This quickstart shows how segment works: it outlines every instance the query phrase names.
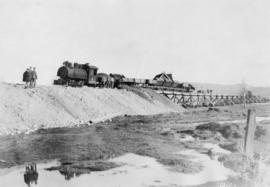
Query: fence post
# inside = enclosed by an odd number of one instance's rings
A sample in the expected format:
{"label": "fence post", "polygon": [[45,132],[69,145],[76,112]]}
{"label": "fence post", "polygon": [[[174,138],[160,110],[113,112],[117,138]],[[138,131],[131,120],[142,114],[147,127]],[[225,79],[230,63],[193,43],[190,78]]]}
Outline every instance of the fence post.
{"label": "fence post", "polygon": [[255,134],[256,126],[256,121],[255,110],[250,109],[248,110],[247,121],[246,132],[245,137],[244,148],[244,152],[248,157],[252,158],[253,156],[253,143]]}

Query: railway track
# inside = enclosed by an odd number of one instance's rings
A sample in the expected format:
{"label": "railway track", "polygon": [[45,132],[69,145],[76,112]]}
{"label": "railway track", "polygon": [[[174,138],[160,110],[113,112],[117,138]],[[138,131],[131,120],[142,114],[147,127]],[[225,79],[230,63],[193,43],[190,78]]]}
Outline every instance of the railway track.
{"label": "railway track", "polygon": [[260,103],[266,103],[270,101],[269,99],[264,97],[258,96],[247,97],[236,95],[221,95],[203,94],[183,93],[179,92],[163,90],[156,90],[156,92],[168,98],[174,102],[181,105],[185,107],[199,107],[218,106],[222,106],[238,104],[242,104],[247,103],[245,104]]}

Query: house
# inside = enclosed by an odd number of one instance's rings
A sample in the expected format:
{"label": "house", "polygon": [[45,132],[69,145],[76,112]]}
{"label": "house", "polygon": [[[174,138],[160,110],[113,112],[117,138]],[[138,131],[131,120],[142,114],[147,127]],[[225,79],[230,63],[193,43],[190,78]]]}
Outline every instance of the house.
{"label": "house", "polygon": [[154,77],[154,80],[158,81],[173,82],[173,79],[172,74],[167,74],[163,72],[164,73],[159,74]]}

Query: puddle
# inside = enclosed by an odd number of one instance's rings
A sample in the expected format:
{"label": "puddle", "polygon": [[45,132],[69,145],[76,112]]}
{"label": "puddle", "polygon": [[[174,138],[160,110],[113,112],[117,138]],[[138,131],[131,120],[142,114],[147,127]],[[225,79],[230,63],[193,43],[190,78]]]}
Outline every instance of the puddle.
{"label": "puddle", "polygon": [[[176,154],[178,154],[184,156],[188,156],[189,160],[191,161],[203,163],[202,164],[204,168],[202,172],[192,175],[185,175],[185,180],[187,180],[185,184],[180,184],[183,185],[197,185],[204,184],[210,182],[214,182],[225,181],[230,178],[233,177],[237,177],[237,174],[231,170],[227,168],[226,168],[219,162],[217,160],[218,157],[211,157],[211,158],[206,154],[202,154],[195,150],[184,150],[186,151],[181,151]],[[216,154],[229,154],[232,152],[223,149],[221,148],[217,145],[210,143],[205,143],[201,146],[207,149],[211,149]],[[183,176],[184,178],[184,173]]]}
{"label": "puddle", "polygon": [[[37,180],[31,180],[25,181],[24,176],[25,170],[24,166],[13,167],[8,169],[1,169],[0,172],[0,186],[7,187],[16,187],[37,186],[50,186],[53,182],[54,186],[58,186],[56,185],[57,183],[60,187],[61,185],[61,181],[62,177],[58,177],[54,174],[53,173],[45,172],[44,168],[55,166],[55,165],[59,165],[60,163],[56,161],[50,161],[52,162],[38,164],[37,168],[38,172],[38,175]],[[37,182],[37,185],[34,183]],[[28,186],[27,182],[28,183],[30,184]]]}
{"label": "puddle", "polygon": [[[120,187],[159,186],[188,185],[197,185],[213,181],[220,181],[228,179],[229,176],[234,176],[235,174],[230,170],[223,167],[218,161],[210,159],[207,155],[201,154],[193,150],[189,150],[176,153],[190,157],[191,160],[202,163],[205,167],[202,172],[195,174],[186,174],[173,171],[158,162],[153,158],[129,153],[119,157],[108,160],[115,163],[123,164],[123,166],[105,171],[95,172],[88,174],[83,174],[78,177],[75,176],[69,180],[65,180],[65,177],[58,171],[48,171],[44,169],[46,168],[59,165],[56,161],[43,164],[38,164],[37,168],[38,174],[38,179],[33,181],[29,186],[40,187],[60,187],[58,186],[72,187],[76,186],[85,187],[93,186],[98,187],[108,187],[106,186],[115,187]],[[0,177],[0,186],[10,187],[9,186],[23,187],[27,186],[24,180],[24,175],[25,167],[17,167],[1,171],[2,175]],[[209,147],[211,145],[205,145]]]}

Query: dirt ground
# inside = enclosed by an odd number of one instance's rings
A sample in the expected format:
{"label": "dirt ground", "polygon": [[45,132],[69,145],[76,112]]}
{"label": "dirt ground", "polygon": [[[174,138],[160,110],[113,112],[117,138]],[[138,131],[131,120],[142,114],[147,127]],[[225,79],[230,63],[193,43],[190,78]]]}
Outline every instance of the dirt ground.
{"label": "dirt ground", "polygon": [[[70,127],[46,129],[40,129],[30,134],[22,134],[3,136],[0,137],[0,168],[5,168],[17,165],[48,160],[59,159],[62,163],[61,167],[47,169],[63,171],[67,176],[69,172],[74,172],[78,174],[93,171],[105,170],[111,168],[116,167],[114,164],[103,161],[126,153],[133,153],[156,158],[159,162],[169,167],[173,170],[186,173],[195,173],[201,171],[202,166],[195,162],[191,162],[177,156],[173,153],[186,149],[195,149],[211,156],[211,150],[201,147],[201,143],[209,142],[217,144],[226,149],[238,154],[242,149],[244,134],[245,121],[238,121],[228,122],[234,120],[245,120],[247,111],[240,105],[226,107],[190,109],[181,114],[175,113],[159,115],[139,116],[120,116],[107,121],[89,125],[83,125],[79,127]],[[256,144],[256,152],[258,153],[270,151],[266,149],[269,137],[265,130],[270,121],[265,120],[257,124],[263,128],[257,129]],[[256,115],[262,117],[270,116],[270,105],[248,105],[248,108],[252,108],[256,109]],[[231,163],[227,158],[223,158],[224,165],[233,169],[235,162]],[[189,136],[193,137],[195,141],[184,141]]]}
{"label": "dirt ground", "polygon": [[0,83],[0,135],[32,132],[42,127],[46,128],[74,126],[74,125],[86,123],[90,121],[97,122],[124,114],[135,115],[152,115],[161,113],[180,112],[184,110],[181,106],[174,103],[152,90],[139,88],[115,89],[99,89],[88,87],[75,88],[71,87],[55,86],[39,86],[33,89],[24,89],[24,85]]}

